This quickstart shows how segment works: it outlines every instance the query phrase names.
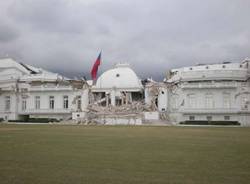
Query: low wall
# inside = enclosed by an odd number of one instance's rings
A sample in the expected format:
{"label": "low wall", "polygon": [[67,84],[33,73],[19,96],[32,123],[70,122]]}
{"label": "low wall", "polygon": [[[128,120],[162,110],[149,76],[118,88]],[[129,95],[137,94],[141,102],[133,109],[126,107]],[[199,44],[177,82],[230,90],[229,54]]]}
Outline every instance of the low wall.
{"label": "low wall", "polygon": [[100,116],[94,119],[93,120],[99,124],[114,125],[141,125],[142,123],[142,116],[140,115],[125,115],[127,116],[121,115],[115,115],[117,116],[111,115],[113,116]]}

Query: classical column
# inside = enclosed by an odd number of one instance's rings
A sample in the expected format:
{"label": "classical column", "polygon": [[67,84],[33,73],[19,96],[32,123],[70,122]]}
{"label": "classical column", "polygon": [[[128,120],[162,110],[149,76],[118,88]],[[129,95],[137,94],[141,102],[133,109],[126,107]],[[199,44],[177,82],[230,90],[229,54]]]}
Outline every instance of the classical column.
{"label": "classical column", "polygon": [[105,94],[106,96],[106,107],[110,106],[109,105],[109,94]]}
{"label": "classical column", "polygon": [[125,96],[123,92],[121,92],[121,105],[124,105],[125,102],[124,101]]}
{"label": "classical column", "polygon": [[111,105],[113,106],[117,105],[115,103],[115,91],[116,90],[112,89],[111,94]]}
{"label": "classical column", "polygon": [[124,93],[126,94],[126,106],[128,104],[129,100],[129,93],[128,92]]}

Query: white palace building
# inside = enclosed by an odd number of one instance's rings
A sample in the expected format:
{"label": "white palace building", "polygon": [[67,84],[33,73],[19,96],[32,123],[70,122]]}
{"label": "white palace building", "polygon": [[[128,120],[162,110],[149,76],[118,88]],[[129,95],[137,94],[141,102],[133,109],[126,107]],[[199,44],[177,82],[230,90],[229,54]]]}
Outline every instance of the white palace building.
{"label": "white palace building", "polygon": [[166,72],[166,77],[163,82],[156,82],[149,79],[141,81],[128,64],[118,64],[113,68],[100,75],[95,85],[92,85],[83,79],[79,80],[73,80],[51,72],[25,64],[17,62],[10,58],[4,58],[0,60],[0,121],[32,121],[44,119],[48,119],[48,121],[60,121],[77,122],[87,124],[91,123],[102,124],[135,124],[137,125],[154,123],[175,125],[180,124],[237,124],[243,126],[250,126],[250,60],[246,59],[238,63],[229,63],[200,65],[173,69]]}

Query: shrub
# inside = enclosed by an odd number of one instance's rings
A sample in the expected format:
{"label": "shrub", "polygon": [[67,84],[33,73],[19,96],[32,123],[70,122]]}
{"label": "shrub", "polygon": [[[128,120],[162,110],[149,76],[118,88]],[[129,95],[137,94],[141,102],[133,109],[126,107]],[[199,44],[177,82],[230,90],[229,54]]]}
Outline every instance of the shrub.
{"label": "shrub", "polygon": [[181,122],[180,124],[187,125],[226,125],[224,126],[229,125],[239,125],[241,124],[237,121],[192,121],[188,120],[188,121]]}

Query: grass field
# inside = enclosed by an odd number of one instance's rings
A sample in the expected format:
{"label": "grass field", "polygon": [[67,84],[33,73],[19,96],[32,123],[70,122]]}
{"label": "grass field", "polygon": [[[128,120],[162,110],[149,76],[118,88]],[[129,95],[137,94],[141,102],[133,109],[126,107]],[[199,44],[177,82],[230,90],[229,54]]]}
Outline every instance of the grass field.
{"label": "grass field", "polygon": [[0,184],[11,183],[36,184],[42,183],[47,184],[67,183],[72,184],[82,183],[105,184],[127,184],[131,183],[146,184],[150,183],[191,184],[250,184],[250,128],[242,128],[218,127],[214,128],[200,127],[156,127],[126,126],[70,126],[48,125],[0,125]]}

